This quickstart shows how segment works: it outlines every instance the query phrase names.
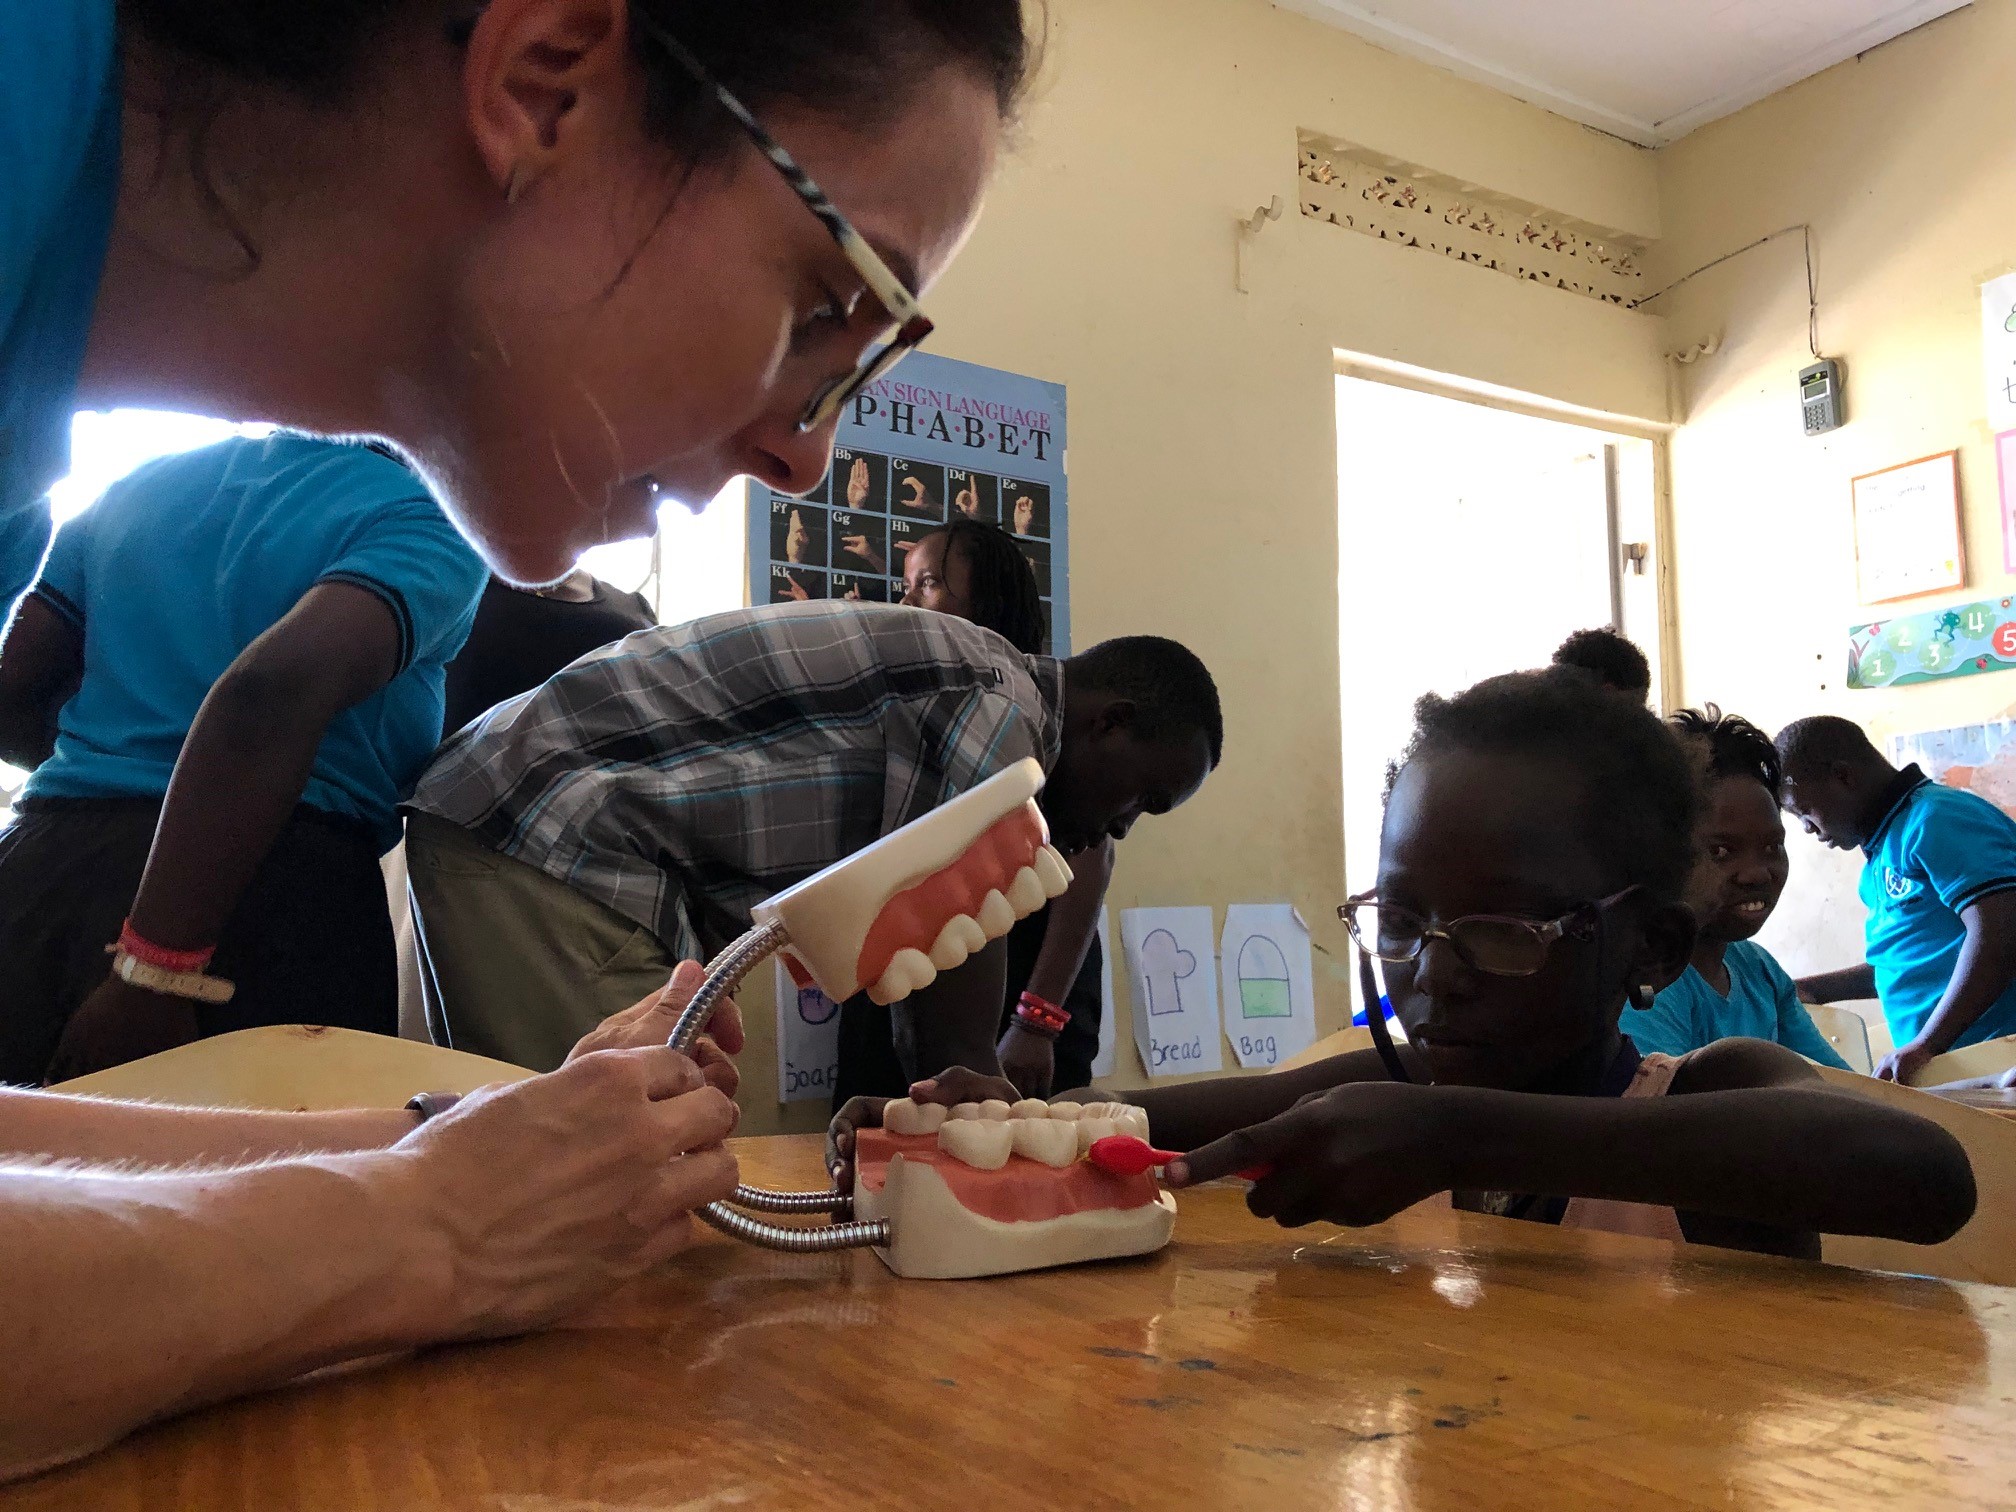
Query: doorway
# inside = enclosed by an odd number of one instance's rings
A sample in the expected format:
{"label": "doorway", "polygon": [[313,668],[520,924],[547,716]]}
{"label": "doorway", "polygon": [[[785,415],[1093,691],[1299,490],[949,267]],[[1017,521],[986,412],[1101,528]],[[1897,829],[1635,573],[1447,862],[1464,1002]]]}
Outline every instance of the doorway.
{"label": "doorway", "polygon": [[1340,528],[1339,590],[1345,876],[1353,895],[1374,887],[1387,767],[1407,744],[1415,700],[1428,691],[1448,695],[1496,673],[1544,665],[1568,633],[1597,625],[1621,629],[1639,643],[1653,664],[1655,707],[1659,684],[1654,448],[1649,439],[1350,372],[1336,378]]}

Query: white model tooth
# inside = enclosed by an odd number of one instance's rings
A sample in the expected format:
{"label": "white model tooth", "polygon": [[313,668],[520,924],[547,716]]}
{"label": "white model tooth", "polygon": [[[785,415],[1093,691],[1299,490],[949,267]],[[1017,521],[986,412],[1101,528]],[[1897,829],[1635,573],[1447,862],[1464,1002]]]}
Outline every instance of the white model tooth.
{"label": "white model tooth", "polygon": [[1079,1154],[1075,1127],[1070,1124],[1045,1118],[1026,1118],[1011,1122],[1014,1153],[1050,1167],[1062,1168],[1074,1164]]}
{"label": "white model tooth", "polygon": [[1032,865],[1044,887],[1047,895],[1053,898],[1062,894],[1069,886],[1073,879],[1073,873],[1059,852],[1047,845],[1037,851]]}
{"label": "white model tooth", "polygon": [[932,984],[938,974],[938,970],[923,952],[910,948],[897,951],[881,981],[886,985],[893,979],[900,984],[900,989],[886,998],[886,1002],[896,1002]]}
{"label": "white model tooth", "polygon": [[1013,1148],[1012,1126],[1006,1121],[961,1120],[948,1122],[938,1131],[939,1147],[947,1155],[977,1169],[998,1170],[1007,1163]]}
{"label": "white model tooth", "polygon": [[1007,893],[1007,897],[1014,909],[1018,919],[1033,913],[1044,906],[1049,896],[1036,872],[1030,867],[1025,866],[1018,871]]}
{"label": "white model tooth", "polygon": [[921,1104],[905,1098],[891,1100],[883,1108],[883,1126],[889,1133],[905,1136],[934,1135],[946,1120],[947,1109],[941,1104]]}
{"label": "white model tooth", "polygon": [[988,939],[993,939],[1006,935],[1012,928],[1017,919],[1015,908],[999,890],[990,890],[983,900],[976,918]]}
{"label": "white model tooth", "polygon": [[1116,1116],[1116,1109],[1126,1106],[1107,1101],[1080,1103],[1080,1116],[1087,1118],[1102,1118],[1111,1119]]}
{"label": "white model tooth", "polygon": [[1095,1141],[1122,1132],[1112,1119],[1084,1116],[1075,1125],[1078,1154],[1084,1155]]}
{"label": "white model tooth", "polygon": [[978,1103],[978,1118],[984,1121],[1005,1122],[1011,1118],[1011,1105],[1004,1100],[996,1099],[987,1099]]}
{"label": "white model tooth", "polygon": [[982,1116],[979,1102],[964,1102],[950,1107],[948,1114],[948,1121],[978,1121]]}
{"label": "white model tooth", "polygon": [[1011,1117],[1018,1119],[1046,1119],[1049,1115],[1049,1104],[1042,1099],[1022,1099],[1011,1106]]}
{"label": "white model tooth", "polygon": [[1114,1122],[1121,1132],[1129,1134],[1146,1143],[1150,1142],[1150,1128],[1148,1116],[1145,1109],[1131,1105],[1120,1105],[1114,1116]]}
{"label": "white model tooth", "polygon": [[986,935],[976,919],[965,915],[957,915],[947,922],[933,946],[929,956],[933,964],[939,971],[949,971],[964,963],[969,956],[987,943]]}
{"label": "white model tooth", "polygon": [[1084,1108],[1079,1102],[1052,1102],[1048,1106],[1048,1118],[1055,1120],[1075,1123],[1083,1116]]}

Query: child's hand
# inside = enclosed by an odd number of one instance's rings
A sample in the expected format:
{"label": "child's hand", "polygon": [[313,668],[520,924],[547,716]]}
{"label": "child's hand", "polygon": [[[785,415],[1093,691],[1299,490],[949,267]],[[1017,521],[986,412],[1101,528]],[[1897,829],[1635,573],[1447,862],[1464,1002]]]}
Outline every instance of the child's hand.
{"label": "child's hand", "polygon": [[1452,1089],[1373,1082],[1348,1084],[1304,1099],[1288,1112],[1215,1141],[1166,1168],[1169,1186],[1187,1187],[1258,1166],[1272,1167],[1270,1173],[1256,1181],[1247,1199],[1250,1212],[1292,1228],[1320,1220],[1356,1227],[1379,1223],[1419,1201],[1451,1186],[1449,1112],[1453,1104]]}

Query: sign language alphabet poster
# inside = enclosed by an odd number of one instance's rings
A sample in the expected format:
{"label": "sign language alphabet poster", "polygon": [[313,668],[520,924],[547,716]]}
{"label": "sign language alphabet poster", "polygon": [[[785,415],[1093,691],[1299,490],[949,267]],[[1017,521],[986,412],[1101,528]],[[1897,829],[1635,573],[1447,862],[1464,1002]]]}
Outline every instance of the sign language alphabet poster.
{"label": "sign language alphabet poster", "polygon": [[1070,647],[1065,391],[1061,385],[920,352],[857,397],[840,420],[831,471],[812,492],[793,498],[750,483],[750,602],[757,604],[833,599],[897,603],[903,596],[907,558],[921,540],[960,517],[996,523],[1014,538],[1038,583],[1049,654],[1066,655]]}
{"label": "sign language alphabet poster", "polygon": [[1144,1069],[1151,1078],[1222,1070],[1223,1064],[1219,1038],[1216,956],[1212,909],[1208,907],[1131,909],[1122,912],[1122,933],[1133,999],[1134,1036]]}

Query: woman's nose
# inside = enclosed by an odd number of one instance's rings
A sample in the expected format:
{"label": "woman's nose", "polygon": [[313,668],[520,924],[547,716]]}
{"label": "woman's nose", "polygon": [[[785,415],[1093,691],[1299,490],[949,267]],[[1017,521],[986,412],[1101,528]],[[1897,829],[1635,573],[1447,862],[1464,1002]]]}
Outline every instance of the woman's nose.
{"label": "woman's nose", "polygon": [[797,495],[811,491],[824,478],[831,465],[837,420],[828,422],[809,431],[799,431],[794,421],[772,418],[743,434],[742,470],[777,493]]}

